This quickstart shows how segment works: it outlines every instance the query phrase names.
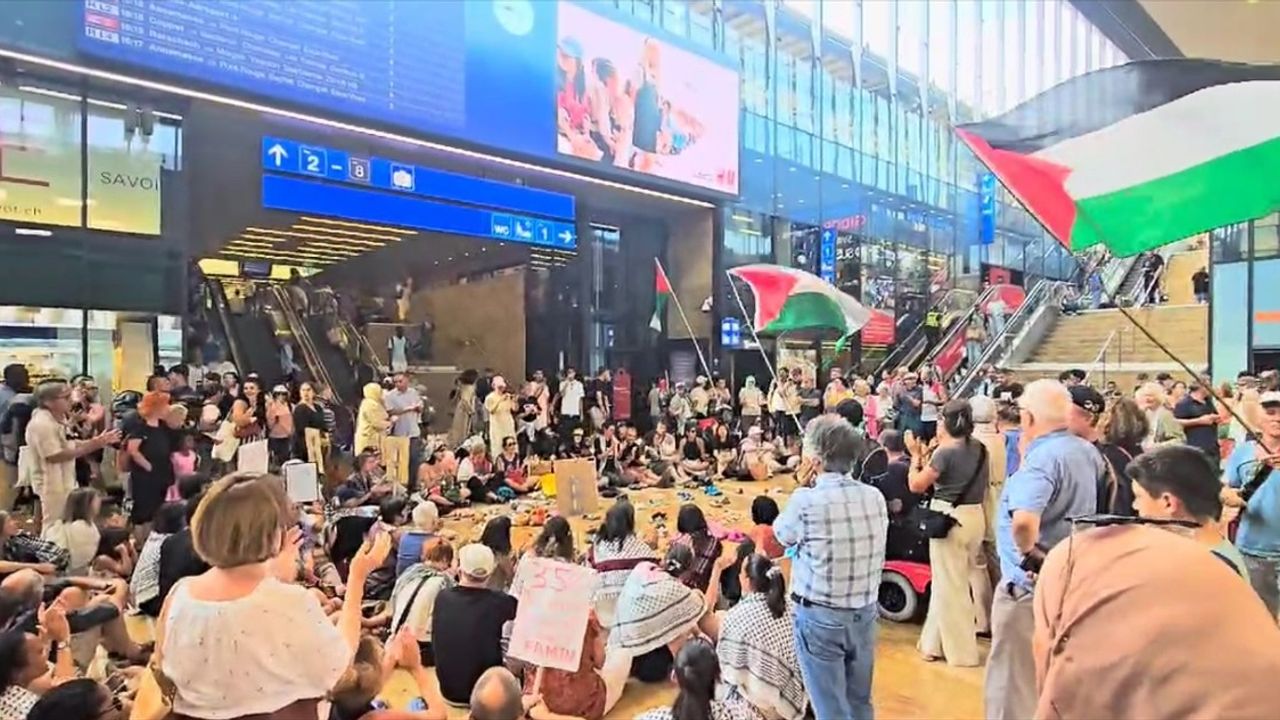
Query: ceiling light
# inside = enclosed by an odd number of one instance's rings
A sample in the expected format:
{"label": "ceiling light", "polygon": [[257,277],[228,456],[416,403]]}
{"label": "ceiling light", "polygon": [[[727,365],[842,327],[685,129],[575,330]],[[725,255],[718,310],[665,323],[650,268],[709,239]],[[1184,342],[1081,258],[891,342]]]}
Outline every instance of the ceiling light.
{"label": "ceiling light", "polygon": [[318,227],[310,225],[300,224],[294,224],[291,229],[297,230],[314,231],[328,233],[350,237],[393,242],[397,242],[402,241],[400,237],[393,235],[383,235],[357,232],[328,227]]}
{"label": "ceiling light", "polygon": [[356,228],[386,233],[393,233],[399,235],[417,235],[418,231],[410,229],[375,225],[363,223],[327,218],[307,216],[300,216],[302,221]]}
{"label": "ceiling light", "polygon": [[[337,240],[342,239],[349,243],[359,245],[363,245],[371,247],[383,247],[386,243],[375,242],[371,241],[350,239],[336,238],[332,235],[300,232],[289,230],[282,230],[253,227],[245,228],[245,232],[264,233],[271,235],[279,235],[288,238],[297,238],[321,240]],[[326,229],[321,231],[325,233],[330,232]]]}
{"label": "ceiling light", "polygon": [[14,229],[15,235],[24,236],[47,237],[51,237],[54,233],[48,230],[33,228],[19,227]]}

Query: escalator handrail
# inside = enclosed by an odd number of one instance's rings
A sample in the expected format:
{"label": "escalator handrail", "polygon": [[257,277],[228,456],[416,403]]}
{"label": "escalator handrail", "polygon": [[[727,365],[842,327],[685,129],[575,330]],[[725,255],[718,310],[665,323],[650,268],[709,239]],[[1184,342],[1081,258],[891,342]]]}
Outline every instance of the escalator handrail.
{"label": "escalator handrail", "polygon": [[243,373],[247,362],[238,334],[230,320],[230,316],[225,288],[221,281],[211,278],[206,278],[205,282],[210,291],[216,313],[224,331],[232,361],[238,371]]}
{"label": "escalator handrail", "polygon": [[[884,371],[890,369],[895,369],[900,366],[911,366],[920,340],[925,337],[925,328],[923,320],[895,347],[875,369],[873,377],[881,377]],[[930,310],[936,307],[944,306],[947,300],[954,293],[959,292],[961,288],[950,288],[937,302],[930,306]],[[913,360],[902,361],[909,357]]]}
{"label": "escalator handrail", "polygon": [[305,361],[311,370],[314,377],[321,381],[338,404],[342,404],[342,399],[310,336],[309,330],[298,315],[285,289],[278,285],[272,284],[272,292],[287,322],[292,333],[303,353]]}
{"label": "escalator handrail", "polygon": [[929,351],[926,355],[923,364],[927,366],[933,364],[943,348],[948,347],[957,333],[964,332],[970,323],[975,313],[980,312],[984,305],[994,293],[999,285],[994,284],[988,286],[976,299],[973,306],[962,316],[953,322]]}
{"label": "escalator handrail", "polygon": [[383,366],[374,347],[368,339],[354,324],[347,320],[340,319],[344,326],[344,331],[353,335],[364,353],[367,353],[368,357],[366,364],[373,369],[379,374],[383,372]]}
{"label": "escalator handrail", "polygon": [[952,386],[952,397],[964,397],[976,377],[979,369],[991,363],[992,359],[1002,352],[1007,354],[1013,343],[1021,337],[1023,328],[1047,303],[1051,303],[1061,295],[1061,290],[1072,284],[1068,282],[1040,279],[1034,285],[1023,302],[1007,322],[1003,333],[988,343],[978,361],[967,368],[964,373]]}

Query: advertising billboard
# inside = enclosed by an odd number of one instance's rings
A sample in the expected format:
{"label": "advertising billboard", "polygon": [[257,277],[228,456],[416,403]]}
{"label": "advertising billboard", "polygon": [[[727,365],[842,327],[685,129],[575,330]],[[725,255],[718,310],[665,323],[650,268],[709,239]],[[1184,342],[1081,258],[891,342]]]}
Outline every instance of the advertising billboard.
{"label": "advertising billboard", "polygon": [[[139,2],[135,0],[82,0],[78,48],[85,54],[187,80],[202,87],[225,88],[370,123],[481,145],[535,158],[557,159],[617,176],[645,176],[729,194],[738,193],[738,77],[727,58],[698,54],[666,39],[629,28],[605,6],[591,12],[571,4],[537,0],[297,0],[293,2],[202,0]],[[608,64],[618,73],[612,83],[592,81],[588,71]],[[564,78],[575,67],[572,83]]]}
{"label": "advertising billboard", "polygon": [[738,75],[731,69],[564,1],[559,7],[557,47],[556,129],[557,152],[610,167],[622,168],[735,195],[738,183]]}

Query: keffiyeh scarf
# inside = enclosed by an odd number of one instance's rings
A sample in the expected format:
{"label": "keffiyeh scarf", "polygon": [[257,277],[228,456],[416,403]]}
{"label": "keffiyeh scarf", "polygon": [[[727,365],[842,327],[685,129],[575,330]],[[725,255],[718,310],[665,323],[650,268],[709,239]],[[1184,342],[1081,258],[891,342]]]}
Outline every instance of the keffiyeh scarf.
{"label": "keffiyeh scarf", "polygon": [[642,562],[629,575],[617,600],[615,615],[609,638],[609,647],[638,656],[669,643],[693,629],[704,612],[704,602],[700,594],[690,589],[652,563]]}
{"label": "keffiyeh scarf", "polygon": [[643,561],[654,562],[656,558],[654,550],[634,535],[630,535],[621,542],[597,542],[592,549],[591,564],[598,572],[598,583],[593,599],[593,605],[600,623],[606,628],[611,627],[614,620],[616,604],[624,586],[633,569]]}
{"label": "keffiyeh scarf", "polygon": [[741,602],[726,613],[722,623],[717,649],[722,683],[732,687],[766,716],[774,716],[787,720],[798,720],[803,717],[808,700],[799,666],[794,637],[794,619],[791,607],[779,618],[774,618],[762,593],[749,593],[742,598]]}

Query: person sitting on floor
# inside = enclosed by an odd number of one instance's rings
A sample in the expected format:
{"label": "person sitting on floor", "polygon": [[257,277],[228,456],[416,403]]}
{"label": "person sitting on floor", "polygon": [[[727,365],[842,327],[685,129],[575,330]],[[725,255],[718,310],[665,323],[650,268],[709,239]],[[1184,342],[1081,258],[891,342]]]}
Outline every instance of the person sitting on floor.
{"label": "person sitting on floor", "polygon": [[130,590],[135,604],[144,615],[155,618],[159,613],[164,600],[160,595],[160,582],[159,578],[161,554],[164,542],[170,537],[184,528],[186,515],[186,504],[179,502],[171,502],[163,505],[158,509],[153,517],[151,530],[139,554],[137,563],[130,581]]}
{"label": "person sitting on floor", "polygon": [[618,597],[614,621],[608,639],[608,664],[622,661],[612,656],[616,653],[631,660],[631,675],[642,682],[657,682],[670,676],[675,652],[697,632],[697,624],[706,610],[704,598],[699,592],[680,582],[678,578],[689,570],[693,562],[693,555],[687,545],[672,545],[661,566],[642,561],[631,572]]}
{"label": "person sitting on floor", "polygon": [[753,501],[751,507],[751,517],[753,525],[748,535],[760,552],[772,560],[780,559],[783,555],[785,550],[777,540],[773,530],[772,525],[781,512],[775,500],[767,495],[759,495]]}
{"label": "person sitting on floor", "polygon": [[488,584],[496,565],[493,551],[481,543],[463,546],[458,554],[459,564],[458,586],[441,590],[437,596],[432,621],[432,642],[436,658],[447,658],[446,662],[437,663],[437,674],[442,695],[450,704],[461,705],[466,703],[482,674],[488,669],[502,666],[504,659],[504,626],[516,617],[517,599],[503,592],[489,589]]}
{"label": "person sitting on floor", "polygon": [[[526,465],[520,454],[518,440],[514,437],[505,437],[502,442],[502,452],[494,461],[494,472],[501,480],[502,486],[508,490],[504,492],[501,487],[497,490],[497,494],[505,499],[514,499],[514,495],[523,495],[537,489],[538,485],[537,479],[528,476]],[[505,498],[509,494],[513,495],[509,498]]]}
{"label": "person sitting on floor", "polygon": [[67,498],[64,517],[46,531],[44,537],[67,551],[69,558],[66,574],[76,576],[87,575],[95,563],[101,539],[101,533],[97,524],[101,508],[101,497],[97,490],[86,487],[73,490]]}
{"label": "person sitting on floor", "polygon": [[685,435],[680,446],[680,466],[683,471],[697,481],[704,482],[711,476],[713,469],[711,459],[704,442],[698,431],[696,425],[690,424],[686,429]]}
{"label": "person sitting on floor", "polygon": [[597,571],[598,580],[592,603],[597,616],[605,629],[612,626],[618,597],[632,570],[642,562],[655,563],[657,558],[654,548],[636,535],[634,507],[626,497],[618,499],[605,514],[604,521],[588,554],[588,562]]}
{"label": "person sitting on floor", "polygon": [[741,565],[739,580],[746,592],[739,603],[723,614],[708,614],[700,626],[714,640],[722,674],[721,682],[729,688],[726,699],[740,698],[750,704],[759,716],[779,718],[783,720],[800,720],[804,717],[808,699],[795,648],[794,617],[786,597],[786,583],[779,568],[767,556],[758,553],[749,555]]}
{"label": "person sitting on floor", "polygon": [[498,493],[499,488],[504,487],[503,479],[496,473],[494,465],[488,456],[488,445],[483,439],[477,436],[470,439],[464,444],[467,454],[459,463],[457,474],[458,482],[466,489],[467,495],[473,502],[501,503],[502,499]]}
{"label": "person sitting on floor", "polygon": [[716,652],[708,642],[695,641],[686,643],[677,653],[674,665],[676,681],[679,691],[671,707],[654,708],[640,715],[638,720],[687,720],[691,718],[703,718],[709,720],[752,720],[761,717],[745,699],[736,695],[724,700],[718,700],[716,691],[721,682],[720,667]]}
{"label": "person sitting on floor", "polygon": [[712,535],[704,515],[700,507],[692,503],[686,503],[680,508],[677,520],[677,536],[672,540],[673,545],[682,544],[687,545],[693,553],[693,561],[688,569],[680,577],[681,581],[690,587],[705,593],[710,583],[713,565],[723,552],[721,541]]}
{"label": "person sitting on floor", "polygon": [[420,466],[418,472],[418,483],[422,497],[438,507],[442,514],[466,503],[467,490],[457,479],[458,462],[444,444],[438,444],[427,459]]}
{"label": "person sitting on floor", "polygon": [[397,556],[396,573],[399,578],[411,565],[421,562],[423,547],[439,533],[441,525],[438,507],[432,502],[422,502],[414,506],[412,513],[412,524],[402,529],[397,547]]}
{"label": "person sitting on floor", "polygon": [[358,456],[356,462],[356,471],[335,490],[334,496],[342,508],[355,508],[363,506],[375,506],[385,497],[394,491],[393,485],[387,481],[381,470],[380,456],[375,450],[367,450]]}
{"label": "person sitting on floor", "polygon": [[450,573],[453,568],[454,558],[453,548],[444,538],[434,537],[421,546],[419,561],[407,568],[398,578],[392,593],[391,615],[393,619],[390,631],[392,637],[403,628],[412,634],[416,641],[422,664],[427,667],[435,667],[435,656],[432,644],[432,624],[436,598],[442,590],[453,587],[455,583]]}

